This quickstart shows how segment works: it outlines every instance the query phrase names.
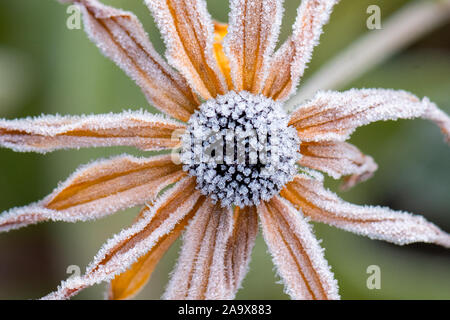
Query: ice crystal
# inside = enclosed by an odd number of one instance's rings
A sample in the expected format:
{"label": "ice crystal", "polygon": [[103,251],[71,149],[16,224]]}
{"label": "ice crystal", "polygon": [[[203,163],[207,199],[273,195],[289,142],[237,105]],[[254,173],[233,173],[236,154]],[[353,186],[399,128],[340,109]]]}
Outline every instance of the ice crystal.
{"label": "ice crystal", "polygon": [[282,108],[281,104],[260,95],[253,95],[244,91],[239,93],[231,92],[216,99],[207,101],[190,119],[186,133],[182,137],[182,147],[181,160],[184,165],[184,170],[197,178],[198,187],[204,195],[210,195],[214,201],[221,201],[222,206],[229,206],[233,204],[241,207],[256,204],[263,200],[268,200],[282,188],[296,173],[296,162],[299,158],[299,143],[295,130],[288,126],[288,119]]}

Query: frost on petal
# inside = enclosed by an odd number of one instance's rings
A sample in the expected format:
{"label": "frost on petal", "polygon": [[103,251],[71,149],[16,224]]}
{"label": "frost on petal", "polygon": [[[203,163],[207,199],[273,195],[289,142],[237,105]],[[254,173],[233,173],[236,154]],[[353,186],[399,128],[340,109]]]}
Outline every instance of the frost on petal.
{"label": "frost on petal", "polygon": [[67,299],[76,294],[84,288],[106,281],[112,281],[117,275],[122,274],[139,261],[141,257],[147,254],[159,254],[160,246],[166,245],[165,241],[180,228],[183,228],[194,215],[204,199],[195,188],[195,180],[191,178],[185,178],[168,191],[150,207],[146,208],[139,219],[130,227],[124,230],[106,242],[89,265],[84,275],[70,278],[62,282],[56,291],[48,295],[43,299]]}
{"label": "frost on petal", "polygon": [[184,242],[178,262],[164,296],[165,299],[233,299],[246,272],[257,231],[257,220],[255,208],[237,209],[233,212],[230,208],[222,208],[208,199],[198,212],[189,225],[184,236]]}
{"label": "frost on petal", "polygon": [[245,90],[256,94],[260,93],[268,72],[270,58],[273,52],[278,36],[282,18],[282,10],[283,12],[282,0],[230,0],[229,26],[229,30],[224,42],[225,51],[230,61],[233,82],[236,90],[240,91]]}
{"label": "frost on petal", "polygon": [[317,93],[310,101],[296,109],[291,115],[290,124],[296,128],[300,139],[304,141],[343,141],[349,138],[356,128],[377,121],[384,120],[411,119],[420,117],[430,119],[439,125],[444,133],[448,136],[448,129],[450,121],[447,115],[441,111],[426,97],[421,100],[412,94],[405,91],[385,89],[353,89],[343,92],[330,91]]}
{"label": "frost on petal", "polygon": [[89,147],[124,146],[133,146],[146,151],[166,149],[176,147],[180,141],[173,131],[184,130],[185,125],[161,116],[142,111],[127,111],[119,114],[111,114],[80,116],[42,116],[38,117],[12,120],[0,119],[0,147],[10,148],[19,152],[37,152],[44,153],[60,149]]}
{"label": "frost on petal", "polygon": [[325,172],[335,179],[339,179],[345,175],[344,183],[340,188],[347,189],[362,181],[369,179],[378,168],[372,157],[365,155],[353,145],[345,142],[339,142],[326,141],[322,142],[309,142],[301,144],[301,152],[302,156],[298,162],[300,165]]}
{"label": "frost on petal", "polygon": [[146,0],[145,2],[151,11],[155,20],[158,25],[166,45],[167,51],[166,55],[169,63],[182,73],[192,88],[205,99],[213,98],[220,94],[224,94],[228,88],[224,77],[219,67],[214,55],[214,27],[213,22],[207,10],[205,0]]}
{"label": "frost on petal", "polygon": [[[107,298],[110,300],[121,300],[130,299],[137,295],[150,279],[152,273],[160,260],[173,243],[180,235],[186,226],[188,219],[184,219],[181,223],[177,224],[170,233],[161,238],[158,245],[154,246],[150,251],[138,259],[129,269],[122,273],[117,275],[110,283],[107,294]],[[145,209],[141,211],[140,217],[144,217]]]}
{"label": "frost on petal", "polygon": [[423,217],[410,214],[405,212],[395,211],[385,207],[373,206],[359,206],[344,201],[332,192],[324,188],[322,179],[315,179],[307,175],[299,174],[281,191],[281,195],[314,221],[326,223],[343,229],[348,231],[367,236],[372,239],[384,240],[390,242],[401,245],[417,242],[435,243],[446,247],[450,247],[450,235],[441,230],[433,224],[426,221]]}
{"label": "frost on petal", "polygon": [[86,32],[92,41],[99,47],[103,54],[112,60],[130,76],[140,87],[150,103],[160,110],[180,120],[187,121],[198,105],[197,99],[192,92],[186,82],[178,73],[171,69],[155,50],[151,44],[145,31],[136,16],[131,13],[104,5],[96,0],[77,0],[76,3],[82,8]]}
{"label": "frost on petal", "polygon": [[[183,219],[182,222],[177,224],[169,233],[162,237],[160,241],[147,253],[138,259],[129,269],[122,273],[117,275],[110,283],[107,294],[108,300],[119,300],[130,299],[137,295],[150,279],[151,276],[156,266],[165,253],[182,233],[189,221],[190,215],[187,219]],[[206,198],[201,198],[192,211],[195,212],[200,208]],[[148,209],[143,209],[140,213],[137,219],[145,218],[146,210]]]}
{"label": "frost on petal", "polygon": [[284,100],[294,93],[297,85],[305,70],[308,62],[310,61],[314,47],[317,45],[324,25],[328,22],[333,6],[339,1],[336,0],[303,0],[298,9],[296,21],[293,27],[293,33],[274,55],[264,88],[263,93],[267,96],[277,100]]}
{"label": "frost on petal", "polygon": [[428,102],[428,106],[425,112],[422,116],[422,118],[433,121],[437,125],[438,125],[442,132],[444,136],[447,143],[450,143],[450,117],[444,112],[437,107],[434,103],[430,102]]}
{"label": "frost on petal", "polygon": [[213,45],[215,57],[220,68],[227,82],[228,90],[233,90],[233,85],[231,77],[231,69],[228,57],[225,54],[223,45],[224,39],[228,31],[228,25],[220,22],[214,21],[214,45]]}
{"label": "frost on petal", "polygon": [[231,290],[234,290],[234,294],[239,289],[244,278],[248,271],[252,251],[258,231],[258,221],[256,207],[252,206],[248,206],[243,208],[235,207],[233,220],[234,222],[234,227],[233,236],[229,239],[224,263],[227,267],[230,273],[229,278],[232,279],[231,284]]}
{"label": "frost on petal", "polygon": [[324,253],[313,233],[311,227],[301,214],[294,209],[286,200],[276,196],[269,201],[258,206],[258,212],[261,222],[264,238],[271,253],[279,274],[283,280],[286,292],[294,299],[322,300],[325,299],[339,299],[338,286],[327,262],[324,257]]}
{"label": "frost on petal", "polygon": [[108,160],[100,160],[81,167],[70,177],[43,200],[25,207],[14,208],[0,215],[0,231],[5,231],[48,220],[74,222],[99,218],[109,214],[153,200],[163,188],[181,179],[185,174],[180,165],[174,164],[170,155],[158,156],[151,158],[138,158],[126,155],[122,155]]}

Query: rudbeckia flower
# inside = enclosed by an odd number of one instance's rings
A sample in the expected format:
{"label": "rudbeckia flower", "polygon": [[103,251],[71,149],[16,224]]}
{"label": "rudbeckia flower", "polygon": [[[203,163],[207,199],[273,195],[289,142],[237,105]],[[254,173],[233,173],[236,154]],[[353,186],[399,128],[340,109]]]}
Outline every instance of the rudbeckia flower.
{"label": "rudbeckia flower", "polygon": [[356,128],[375,121],[418,118],[429,119],[439,126],[446,138],[450,140],[450,118],[427,98],[420,99],[408,92],[383,89],[354,89],[342,92],[320,92],[288,115],[282,105],[294,92],[337,0],[302,0],[291,36],[275,51],[282,15],[282,0],[232,0],[228,25],[215,22],[208,13],[205,0],[146,0],[147,4],[163,36],[167,51],[165,60],[154,50],[140,22],[132,13],[106,6],[95,0],[71,0],[82,10],[86,32],[92,41],[136,82],[152,105],[165,115],[157,115],[142,111],[129,111],[118,114],[79,116],[45,116],[15,120],[0,120],[0,145],[21,152],[47,152],[67,148],[118,146],[133,146],[144,151],[176,149],[180,151],[146,158],[123,155],[93,162],[80,168],[44,199],[28,206],[12,209],[0,215],[0,231],[7,231],[47,220],[72,222],[97,219],[129,207],[144,206],[134,223],[104,244],[83,275],[67,279],[46,299],[65,299],[96,283],[109,282],[108,298],[113,299],[131,298],[145,285],[159,260],[178,237],[183,234],[183,243],[179,259],[164,295],[165,299],[233,299],[247,271],[259,225],[287,293],[294,299],[339,299],[338,286],[308,221],[323,222],[348,231],[401,245],[417,242],[425,242],[450,247],[450,236],[422,217],[381,207],[355,205],[346,202],[324,187],[321,171],[337,179],[342,178],[347,188],[370,177],[377,168],[374,160],[346,141]]}

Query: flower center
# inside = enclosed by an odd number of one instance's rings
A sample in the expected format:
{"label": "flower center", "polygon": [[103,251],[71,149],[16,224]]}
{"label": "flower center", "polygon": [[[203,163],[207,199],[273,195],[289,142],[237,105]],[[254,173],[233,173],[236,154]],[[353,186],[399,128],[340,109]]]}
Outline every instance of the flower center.
{"label": "flower center", "polygon": [[296,162],[299,158],[299,142],[295,129],[288,126],[288,119],[280,104],[261,95],[254,95],[247,92],[232,92],[207,101],[190,117],[187,130],[182,137],[181,160],[183,164],[183,169],[196,178],[198,188],[202,194],[210,196],[215,202],[220,201],[222,206],[228,206],[235,205],[241,207],[258,204],[262,200],[268,200],[280,191],[285,184],[293,178],[297,171]]}

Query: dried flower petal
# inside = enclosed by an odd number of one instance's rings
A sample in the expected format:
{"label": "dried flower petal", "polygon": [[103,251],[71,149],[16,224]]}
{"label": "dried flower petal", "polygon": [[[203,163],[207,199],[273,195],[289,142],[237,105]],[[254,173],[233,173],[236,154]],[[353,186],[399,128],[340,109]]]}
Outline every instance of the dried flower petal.
{"label": "dried flower petal", "polygon": [[107,295],[109,300],[119,300],[130,299],[137,295],[140,291],[148,282],[157,264],[165,253],[179,236],[186,226],[188,219],[185,219],[177,225],[170,233],[164,236],[160,242],[156,245],[146,254],[140,258],[131,267],[131,268],[118,275],[111,281]]}
{"label": "dried flower petal", "polygon": [[188,227],[184,238],[184,242],[178,262],[164,297],[168,299],[233,299],[246,272],[257,230],[255,209],[235,210],[234,215],[230,208],[223,208],[218,205],[214,205],[211,200],[207,200],[204,208],[200,209]]}
{"label": "dried flower petal", "polygon": [[385,120],[410,119],[420,117],[432,120],[440,126],[446,136],[450,136],[448,127],[449,117],[441,111],[426,97],[421,100],[412,94],[405,91],[385,89],[353,89],[343,92],[328,91],[324,92],[318,92],[312,100],[296,109],[291,115],[290,124],[297,128],[298,134],[302,141],[345,141],[356,128],[376,121]]}
{"label": "dried flower petal", "polygon": [[214,21],[214,46],[213,44],[215,57],[217,61],[221,71],[225,77],[229,91],[233,89],[233,85],[231,77],[231,70],[229,61],[228,57],[224,54],[223,42],[228,30],[228,25],[220,22]]}
{"label": "dried flower petal", "polygon": [[73,0],[82,8],[86,32],[92,41],[99,47],[103,54],[111,59],[129,75],[140,86],[150,103],[160,110],[180,120],[187,121],[199,103],[185,81],[178,73],[171,69],[155,50],[150,42],[142,25],[134,14],[108,6],[102,4],[96,0]]}
{"label": "dried flower petal", "polygon": [[336,0],[303,0],[298,9],[296,21],[293,27],[293,34],[280,48],[274,55],[267,80],[263,92],[267,96],[277,100],[285,100],[295,91],[296,87],[306,68],[307,63],[310,61],[314,47],[318,44],[318,41],[321,34],[323,25],[327,23],[333,7],[338,1]]}
{"label": "dried flower petal", "polygon": [[[162,237],[160,241],[146,254],[138,259],[131,267],[131,268],[116,276],[110,283],[108,294],[108,299],[113,300],[121,300],[133,298],[146,284],[150,279],[151,275],[161,258],[179,236],[185,228],[189,221],[190,216],[188,216],[176,225],[174,229]],[[197,212],[198,210],[204,202],[205,198],[202,197],[197,203],[192,212]],[[145,214],[148,209],[144,207],[137,219],[145,218]]]}
{"label": "dried flower petal", "polygon": [[260,93],[268,72],[270,57],[272,55],[278,36],[282,18],[282,10],[283,12],[282,0],[230,0],[229,29],[224,44],[225,51],[230,61],[233,81],[235,89],[239,91],[245,90],[256,94]]}
{"label": "dried flower petal", "polygon": [[217,62],[214,57],[214,51],[213,47],[214,39],[214,26],[211,18],[207,10],[205,0],[146,0],[145,2],[151,11],[158,25],[165,42],[167,49],[166,55],[168,60],[175,68],[179,70],[188,81],[192,88],[205,99],[213,98],[220,94],[225,94],[227,86],[225,79],[221,72]]}
{"label": "dried flower petal", "polygon": [[143,150],[158,150],[170,148],[177,146],[180,138],[173,134],[175,130],[185,130],[185,125],[161,116],[142,111],[129,111],[118,114],[112,114],[81,116],[44,116],[14,120],[0,119],[0,146],[10,148],[18,152],[37,152],[44,153],[60,149],[88,147],[124,146],[134,146]]}
{"label": "dried flower petal", "polygon": [[101,160],[81,167],[47,197],[41,201],[24,207],[14,208],[0,215],[0,231],[6,231],[47,220],[75,222],[99,218],[130,207],[143,204],[147,201],[153,200],[162,189],[182,178],[185,174],[180,166],[173,163],[170,155],[159,156],[151,158],[136,158],[125,154],[108,160]]}
{"label": "dried flower petal", "polygon": [[258,221],[256,207],[252,206],[248,206],[243,208],[235,207],[234,212],[234,227],[233,236],[229,239],[226,252],[225,264],[230,273],[229,278],[232,279],[231,284],[231,290],[234,291],[233,296],[240,287],[244,278],[247,273],[252,251],[258,231]]}
{"label": "dried flower petal", "polygon": [[377,239],[395,243],[401,245],[417,242],[435,243],[446,247],[450,247],[450,235],[441,230],[433,224],[426,221],[423,217],[410,214],[405,212],[395,211],[385,207],[373,206],[359,206],[343,201],[332,192],[324,188],[322,179],[316,179],[304,174],[299,174],[282,190],[281,195],[292,203],[307,216],[314,221],[323,222],[348,231],[367,236],[372,239]]}
{"label": "dried flower petal", "polygon": [[436,125],[438,125],[442,132],[444,136],[447,143],[450,143],[450,117],[436,106],[434,103],[429,103],[425,112],[422,116],[422,118],[433,121]]}
{"label": "dried flower petal", "polygon": [[179,227],[184,225],[192,218],[199,206],[199,201],[205,201],[195,189],[195,180],[191,178],[185,178],[166,193],[151,207],[145,210],[141,218],[129,228],[124,230],[104,244],[94,259],[88,267],[84,275],[70,278],[62,282],[56,291],[48,295],[44,299],[56,300],[69,298],[85,288],[104,281],[110,281],[118,275],[123,273],[143,256],[156,249],[166,241],[168,235]]}
{"label": "dried flower petal", "polygon": [[298,162],[300,165],[325,172],[335,179],[339,179],[343,176],[347,176],[344,183],[341,187],[345,189],[349,188],[360,182],[369,179],[378,168],[372,157],[365,155],[354,146],[345,142],[335,142],[326,141],[322,142],[309,142],[301,144],[301,152],[302,156]]}
{"label": "dried flower petal", "polygon": [[271,200],[258,206],[258,212],[261,222],[264,237],[271,253],[279,274],[284,282],[286,292],[294,299],[312,299],[316,300],[329,299],[339,299],[338,288],[337,283],[324,257],[323,251],[313,233],[310,226],[301,215],[285,200],[277,196]]}

